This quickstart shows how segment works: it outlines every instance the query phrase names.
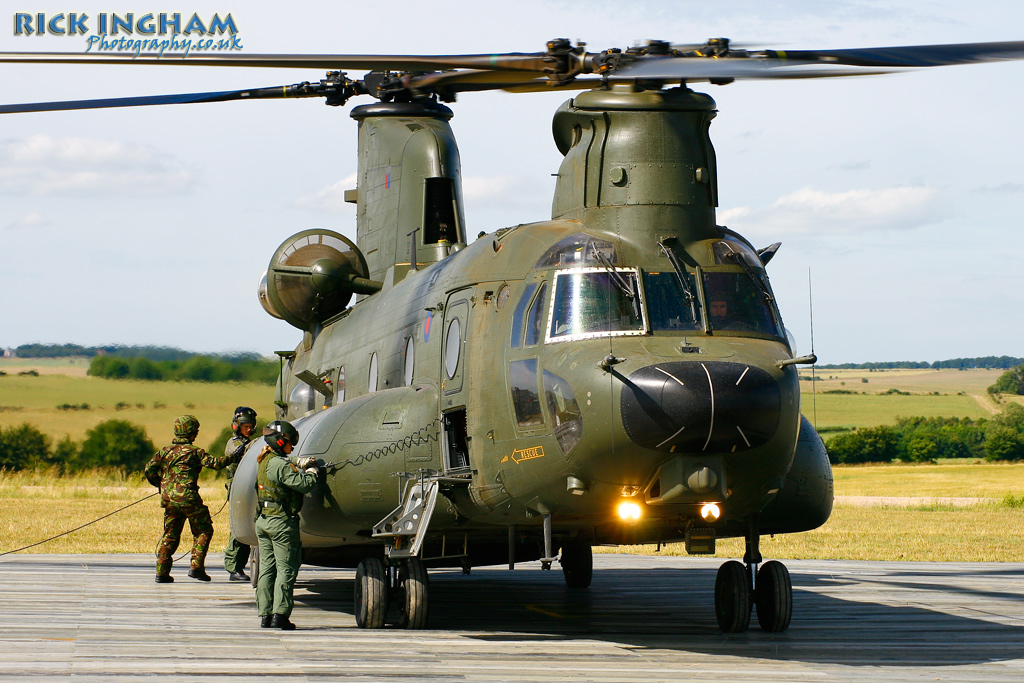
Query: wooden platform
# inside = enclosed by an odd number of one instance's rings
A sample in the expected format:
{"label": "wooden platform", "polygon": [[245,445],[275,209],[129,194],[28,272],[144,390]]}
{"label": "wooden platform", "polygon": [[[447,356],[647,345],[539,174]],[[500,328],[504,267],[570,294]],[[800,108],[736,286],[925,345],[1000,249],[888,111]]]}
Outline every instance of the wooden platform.
{"label": "wooden platform", "polygon": [[745,635],[721,635],[715,624],[712,595],[718,559],[597,555],[594,585],[584,592],[566,589],[559,568],[544,573],[535,562],[516,569],[475,569],[469,577],[457,571],[431,571],[431,631],[358,630],[352,615],[352,572],[304,567],[299,576],[294,633],[259,629],[251,587],[227,582],[218,557],[209,558],[213,583],[197,583],[176,567],[174,584],[155,585],[151,555],[17,555],[0,558],[0,681],[138,681],[151,677],[164,683],[192,681],[436,681],[774,681],[960,681],[973,683],[1024,681],[1024,564],[788,561],[794,584],[794,619],[788,633],[770,636],[755,625]]}

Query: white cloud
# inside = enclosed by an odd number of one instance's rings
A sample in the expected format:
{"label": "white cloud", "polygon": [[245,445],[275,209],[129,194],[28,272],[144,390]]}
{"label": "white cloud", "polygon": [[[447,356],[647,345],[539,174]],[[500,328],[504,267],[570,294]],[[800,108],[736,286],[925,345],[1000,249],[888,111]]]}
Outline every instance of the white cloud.
{"label": "white cloud", "polygon": [[35,228],[44,227],[49,224],[49,220],[42,214],[38,212],[30,212],[8,223],[6,227],[10,229]]}
{"label": "white cloud", "polygon": [[778,237],[789,235],[838,234],[858,233],[873,231],[909,230],[941,219],[943,215],[943,203],[936,188],[907,186],[875,190],[858,189],[833,193],[807,188],[801,189],[780,198],[770,207],[740,207],[718,211],[719,222],[745,233]]}
{"label": "white cloud", "polygon": [[57,137],[45,134],[36,134],[27,138],[0,141],[0,193],[19,195],[112,195],[129,193],[135,195],[165,195],[185,189],[193,182],[193,176],[180,162],[150,146],[109,140],[77,137]]}
{"label": "white cloud", "polygon": [[318,209],[339,213],[352,211],[354,205],[344,202],[344,191],[356,188],[358,175],[354,173],[316,192],[300,196],[294,201],[294,205],[299,208]]}

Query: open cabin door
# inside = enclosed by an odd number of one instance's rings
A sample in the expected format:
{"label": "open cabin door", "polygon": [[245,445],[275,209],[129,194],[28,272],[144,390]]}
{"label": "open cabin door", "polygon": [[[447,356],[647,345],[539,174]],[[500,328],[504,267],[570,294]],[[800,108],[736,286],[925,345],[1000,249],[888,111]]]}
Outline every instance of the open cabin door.
{"label": "open cabin door", "polygon": [[465,379],[466,357],[468,348],[467,337],[470,331],[471,289],[465,289],[450,293],[444,309],[441,374],[442,450],[445,471],[467,471],[469,467],[469,457],[467,431],[467,383]]}

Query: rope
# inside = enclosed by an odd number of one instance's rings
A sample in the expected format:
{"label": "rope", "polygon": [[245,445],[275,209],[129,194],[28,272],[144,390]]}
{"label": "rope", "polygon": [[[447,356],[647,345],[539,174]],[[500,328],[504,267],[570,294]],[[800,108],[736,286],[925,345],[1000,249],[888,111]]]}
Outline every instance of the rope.
{"label": "rope", "polygon": [[[110,517],[155,496],[159,495],[159,490],[147,496],[73,529],[64,532],[24,547],[0,553],[0,557],[24,551],[70,534]],[[228,501],[227,498],[217,512],[211,515],[211,519],[222,512]],[[184,557],[191,554],[191,549],[180,556],[174,559],[175,562],[180,560]]]}
{"label": "rope", "polygon": [[154,496],[159,495],[158,491],[94,520],[73,529],[24,547],[2,553],[0,553],[0,557],[19,552],[35,547],[80,530],[95,523],[129,508]]}
{"label": "rope", "polygon": [[395,441],[356,457],[337,462],[325,463],[324,467],[328,472],[333,473],[348,465],[357,466],[371,460],[378,459],[397,452],[437,440],[438,431],[428,431],[439,425],[441,418],[439,417],[403,438]]}

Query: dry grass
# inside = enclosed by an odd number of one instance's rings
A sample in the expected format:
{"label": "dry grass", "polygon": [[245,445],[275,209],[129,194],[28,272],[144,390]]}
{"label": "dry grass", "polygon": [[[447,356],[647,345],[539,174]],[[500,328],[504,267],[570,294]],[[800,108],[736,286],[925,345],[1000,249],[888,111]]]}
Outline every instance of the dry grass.
{"label": "dry grass", "polygon": [[[138,475],[124,476],[116,473],[92,472],[59,478],[52,473],[21,472],[17,473],[0,472],[0,553],[23,547],[79,527],[153,494],[156,490]],[[163,513],[156,495],[125,510],[68,535],[24,551],[30,553],[127,553],[154,552],[161,533]],[[201,493],[212,514],[216,513],[226,499],[224,482],[205,475],[201,480]],[[227,538],[227,513],[223,512],[214,518],[215,534],[211,550],[220,551]],[[191,543],[187,529],[179,552],[189,549]]]}
{"label": "dry grass", "polygon": [[[993,503],[970,508],[944,509],[940,506],[925,506],[921,508],[872,508],[837,506],[828,522],[822,528],[804,533],[762,538],[761,552],[767,559],[841,559],[887,561],[989,561],[1024,562],[1024,509],[1008,507]],[[743,539],[722,539],[717,542],[716,557],[741,558],[744,552]],[[655,555],[656,545],[610,548],[605,551]],[[682,544],[663,545],[660,554],[686,555]]]}

